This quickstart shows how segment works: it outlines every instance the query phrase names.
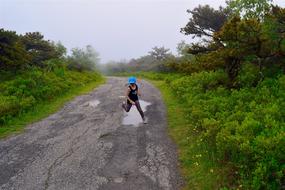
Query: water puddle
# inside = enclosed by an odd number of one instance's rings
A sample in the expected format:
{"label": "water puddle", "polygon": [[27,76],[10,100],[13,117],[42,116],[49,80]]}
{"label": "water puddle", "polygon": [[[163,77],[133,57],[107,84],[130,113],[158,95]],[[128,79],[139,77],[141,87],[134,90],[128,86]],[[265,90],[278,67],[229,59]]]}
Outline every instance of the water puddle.
{"label": "water puddle", "polygon": [[95,107],[99,104],[100,104],[100,101],[96,100],[93,100],[88,102],[88,106]]}
{"label": "water puddle", "polygon": [[[129,112],[125,112],[123,120],[123,125],[129,125],[138,126],[141,122],[142,124],[142,119],[135,105],[133,105]],[[145,112],[147,108],[147,106],[151,105],[151,103],[141,100],[140,101],[140,105],[143,111]]]}

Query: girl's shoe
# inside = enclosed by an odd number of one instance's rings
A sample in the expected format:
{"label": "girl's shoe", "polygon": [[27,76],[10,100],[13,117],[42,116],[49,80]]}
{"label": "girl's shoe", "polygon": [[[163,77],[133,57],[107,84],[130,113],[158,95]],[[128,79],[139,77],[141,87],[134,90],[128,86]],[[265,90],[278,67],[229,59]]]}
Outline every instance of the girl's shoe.
{"label": "girl's shoe", "polygon": [[146,118],[143,118],[143,123],[146,124],[147,124],[147,122]]}
{"label": "girl's shoe", "polygon": [[121,105],[121,106],[125,111],[125,103],[124,101]]}

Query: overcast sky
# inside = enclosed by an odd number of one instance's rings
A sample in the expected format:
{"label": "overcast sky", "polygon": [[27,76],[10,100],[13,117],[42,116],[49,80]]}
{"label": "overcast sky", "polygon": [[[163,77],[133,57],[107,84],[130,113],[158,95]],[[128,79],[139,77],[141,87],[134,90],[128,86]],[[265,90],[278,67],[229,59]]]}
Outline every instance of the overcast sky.
{"label": "overcast sky", "polygon": [[[171,49],[172,53],[176,53],[176,46],[182,39],[187,42],[191,42],[191,38],[180,33],[180,28],[186,25],[189,16],[186,12],[187,9],[191,9],[200,4],[209,4],[216,8],[224,4],[224,0],[0,0],[0,27],[9,30],[13,30],[20,33],[39,31],[48,39],[55,41],[60,41],[69,49],[75,47],[83,47],[89,44],[93,46],[98,52],[102,61],[117,60],[136,58],[146,54],[155,46],[164,46]],[[274,0],[280,6],[285,7],[285,0]]]}

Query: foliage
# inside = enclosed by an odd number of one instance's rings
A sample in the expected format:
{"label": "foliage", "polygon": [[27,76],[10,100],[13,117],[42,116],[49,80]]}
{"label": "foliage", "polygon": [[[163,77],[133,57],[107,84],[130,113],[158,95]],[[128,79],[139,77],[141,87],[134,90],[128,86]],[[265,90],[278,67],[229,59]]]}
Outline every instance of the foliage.
{"label": "foliage", "polygon": [[116,73],[121,73],[129,71],[130,67],[129,68],[126,62],[119,62],[111,61],[109,62],[104,64],[100,64],[98,67],[99,70],[103,73],[107,75],[112,75]]}
{"label": "foliage", "polygon": [[273,67],[277,73],[282,70],[284,71],[285,40],[284,31],[285,26],[284,17],[285,13],[283,8],[273,6],[267,13],[262,20],[255,18],[242,19],[238,16],[231,17],[219,30],[213,33],[213,38],[209,40],[200,42],[186,46],[192,58],[189,60],[185,59],[186,55],[176,61],[177,65],[173,62],[170,66],[178,71],[190,73],[203,71],[204,70],[211,70],[224,69],[228,75],[230,82],[228,87],[233,88],[239,88],[238,78],[243,64],[250,63],[259,70],[258,77],[259,77],[253,85],[257,85],[258,81],[262,81],[267,75],[269,70],[273,71]]}
{"label": "foliage", "polygon": [[22,68],[29,63],[29,62],[31,58],[28,54],[24,47],[24,45],[20,42],[20,38],[16,33],[16,32],[11,31],[7,31],[3,29],[0,29],[0,69],[3,70],[3,69],[8,70],[16,70]]}
{"label": "foliage", "polygon": [[[270,78],[266,78],[255,87],[253,87],[248,83],[238,90],[233,90],[225,88],[227,84],[227,76],[225,72],[221,70],[215,71],[195,73],[190,76],[189,75],[155,74],[151,73],[140,75],[153,80],[163,80],[166,85],[171,91],[176,99],[180,104],[176,104],[176,108],[182,109],[182,105],[186,108],[185,113],[185,118],[188,122],[174,134],[176,136],[181,136],[178,132],[182,130],[186,133],[184,139],[176,138],[177,143],[183,148],[183,161],[183,165],[192,171],[206,160],[211,161],[216,164],[203,165],[209,171],[213,172],[213,166],[219,171],[227,171],[227,182],[216,182],[215,189],[225,187],[232,189],[281,189],[285,181],[284,167],[285,153],[285,113],[283,108],[285,100],[285,77],[282,75],[274,79]],[[245,79],[255,80],[251,72],[243,72]],[[195,184],[196,177],[192,177],[200,174],[189,174],[191,178],[188,183]],[[246,64],[245,70],[250,70],[251,64]],[[200,170],[206,169],[201,166]],[[216,175],[223,175],[219,173]]]}
{"label": "foliage", "polygon": [[92,46],[88,45],[85,49],[81,49],[77,48],[72,49],[72,54],[69,58],[69,63],[67,67],[72,70],[83,71],[89,70],[94,71],[96,67],[96,63],[97,65],[99,61],[99,56]]}
{"label": "foliage", "polygon": [[59,67],[47,72],[38,68],[32,68],[28,71],[24,71],[16,76],[12,79],[1,82],[0,87],[0,93],[1,91],[0,100],[0,125],[8,122],[11,118],[15,117],[20,114],[28,111],[40,102],[48,100],[50,101],[54,99],[61,94],[67,93],[70,89],[101,79],[101,76],[97,73],[89,73],[85,72],[81,73],[78,72],[65,70],[64,68]]}
{"label": "foliage", "polygon": [[136,59],[132,59],[128,61],[124,60],[117,62],[113,61],[105,64],[100,65],[99,68],[102,72],[108,75],[115,75],[119,73],[126,72],[130,72],[149,71],[166,72],[171,70],[171,68],[167,66],[172,60],[175,60],[175,56],[174,56],[168,51],[170,50],[163,47],[157,48],[159,47],[154,47],[149,53],[149,55],[141,56],[142,57]]}
{"label": "foliage", "polygon": [[101,79],[100,73],[95,72],[95,65],[98,61],[98,55],[91,46],[87,46],[86,50],[74,49],[72,55],[66,58],[66,48],[60,42],[56,43],[45,39],[41,33],[37,32],[31,32],[24,35],[19,35],[12,31],[8,31],[0,28],[0,114],[0,125],[5,125],[14,118],[18,118],[22,114],[31,110],[38,104],[42,102],[53,100],[57,97],[79,86],[88,84]]}
{"label": "foliage", "polygon": [[199,42],[193,43],[187,46],[188,50],[187,52],[194,55],[202,53],[207,53],[215,51],[224,46],[224,45],[220,40],[215,34],[217,32],[221,29],[226,22],[231,12],[231,9],[221,7],[217,10],[216,10],[208,5],[202,6],[200,5],[192,10],[188,10],[186,11],[192,15],[189,21],[184,28],[181,28],[181,32],[186,35],[192,35],[192,39],[198,37],[202,39]]}
{"label": "foliage", "polygon": [[169,53],[170,49],[167,49],[163,47],[155,47],[151,49],[153,50],[149,52],[150,56],[154,58],[159,61],[165,60],[166,59],[171,56],[171,53]]}
{"label": "foliage", "polygon": [[263,18],[270,9],[271,3],[274,0],[228,0],[227,3],[230,9],[233,10],[233,14],[241,15],[245,18],[252,18],[263,19]]}
{"label": "foliage", "polygon": [[198,7],[193,9],[194,10],[188,10],[186,11],[192,15],[185,27],[181,29],[181,32],[185,34],[186,35],[193,35],[193,39],[195,37],[204,37],[202,36],[213,38],[213,33],[219,31],[224,24],[227,20],[228,14],[228,10],[221,7],[217,10],[216,10],[208,5],[203,6],[199,5]]}
{"label": "foliage", "polygon": [[66,49],[59,43],[55,44],[47,40],[44,40],[44,36],[41,33],[37,32],[29,32],[31,33],[27,33],[23,36],[21,36],[21,40],[25,47],[25,49],[32,58],[30,65],[35,65],[40,67],[44,67],[44,66],[43,62],[50,59],[55,58],[60,58],[66,53]]}
{"label": "foliage", "polygon": [[[242,13],[243,18],[233,14],[221,28],[213,33],[214,37],[206,42],[202,41],[188,46],[188,52],[196,56],[190,60],[184,59],[173,62],[170,66],[180,72],[187,73],[192,75],[165,81],[176,97],[180,99],[181,103],[186,104],[188,108],[186,115],[189,125],[187,125],[189,131],[195,130],[198,141],[190,144],[195,149],[200,149],[207,159],[211,160],[215,163],[220,164],[220,168],[228,169],[228,182],[224,189],[282,189],[285,182],[284,171],[285,167],[284,162],[285,156],[280,152],[284,152],[285,134],[285,117],[283,109],[284,103],[284,73],[285,13],[283,8],[273,6],[269,8],[268,1],[241,1],[234,1]],[[186,151],[191,152],[191,147]],[[191,156],[188,162],[192,162]]]}
{"label": "foliage", "polygon": [[[13,71],[15,72],[28,69],[31,67],[36,67],[45,69],[50,70],[51,65],[50,63],[54,64],[59,63],[58,67],[63,67],[67,66],[68,69],[80,71],[94,71],[96,66],[99,61],[99,56],[92,46],[87,46],[85,49],[75,48],[72,51],[72,55],[66,58],[66,48],[59,42],[56,43],[49,40],[45,40],[43,35],[39,32],[30,32],[23,35],[19,35],[12,31],[7,31],[3,29],[0,29],[0,67],[1,71]],[[59,60],[55,61],[49,62],[51,60]]]}
{"label": "foliage", "polygon": [[285,9],[276,6],[272,6],[271,12],[266,15],[264,23],[262,27],[264,34],[264,38],[268,39],[267,40],[267,43],[264,45],[268,46],[267,51],[271,50],[270,52],[270,56],[281,57],[281,56],[285,56]]}
{"label": "foliage", "polygon": [[189,46],[184,40],[179,43],[178,44],[176,50],[177,48],[178,56],[185,56],[185,57],[189,56],[189,58],[193,57],[194,56],[188,53],[188,49],[190,48],[190,44]]}

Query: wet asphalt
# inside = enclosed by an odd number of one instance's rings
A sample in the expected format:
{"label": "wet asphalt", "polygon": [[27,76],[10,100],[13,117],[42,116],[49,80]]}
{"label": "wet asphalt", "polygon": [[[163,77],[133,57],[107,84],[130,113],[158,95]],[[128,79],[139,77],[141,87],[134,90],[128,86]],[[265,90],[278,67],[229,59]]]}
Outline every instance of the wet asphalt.
{"label": "wet asphalt", "polygon": [[122,100],[120,96],[124,95],[126,78],[110,77],[106,83],[90,93],[76,98],[67,104],[58,112],[36,123],[29,125],[23,133],[9,138],[0,140],[0,190],[7,190],[98,190],[175,190],[180,188],[182,181],[178,171],[177,154],[176,147],[167,134],[166,110],[159,91],[145,80],[141,88],[142,100],[150,103],[145,114],[148,119],[148,124],[140,124],[139,126],[123,125],[122,121],[125,114],[121,106]]}

